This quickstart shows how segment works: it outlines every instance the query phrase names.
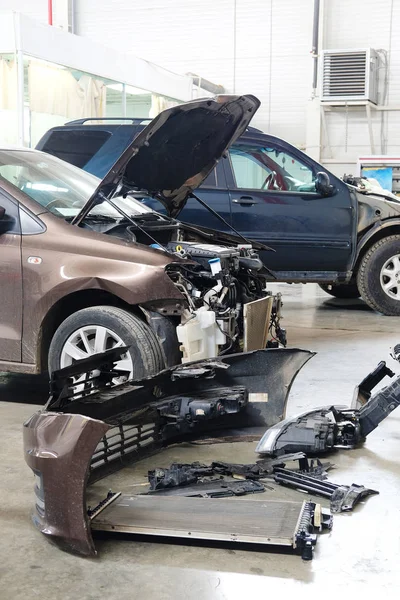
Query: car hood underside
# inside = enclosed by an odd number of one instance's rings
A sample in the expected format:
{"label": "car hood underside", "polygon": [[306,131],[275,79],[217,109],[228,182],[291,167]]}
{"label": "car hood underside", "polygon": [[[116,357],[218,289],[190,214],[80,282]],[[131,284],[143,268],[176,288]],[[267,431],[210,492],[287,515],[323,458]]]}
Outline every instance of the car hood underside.
{"label": "car hood underside", "polygon": [[119,193],[132,189],[143,190],[162,202],[170,216],[175,217],[180,213],[191,193],[200,185],[234,141],[243,133],[260,105],[260,101],[252,95],[234,96],[225,95],[190,102],[165,110],[149,123],[125,150],[103,179],[74,222],[78,224],[85,214],[98,203]]}

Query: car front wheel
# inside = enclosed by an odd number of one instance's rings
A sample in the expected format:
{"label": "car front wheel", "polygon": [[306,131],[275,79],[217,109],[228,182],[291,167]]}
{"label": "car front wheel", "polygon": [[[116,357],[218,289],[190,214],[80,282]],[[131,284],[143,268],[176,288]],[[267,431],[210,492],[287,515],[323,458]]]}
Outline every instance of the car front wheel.
{"label": "car front wheel", "polygon": [[357,277],[357,283],[362,297],[369,306],[387,316],[400,316],[400,235],[393,235],[380,240],[373,245],[364,256],[361,261]]}
{"label": "car front wheel", "polygon": [[134,315],[122,309],[109,306],[98,306],[80,310],[68,317],[57,329],[52,339],[49,350],[48,365],[50,373],[54,371],[71,365],[82,359],[105,351],[112,348],[126,346],[130,348],[116,364],[116,370],[121,371],[121,376],[116,378],[112,381],[117,384],[129,379],[137,380],[156,373],[164,368],[164,363],[160,346],[154,333],[149,326]]}

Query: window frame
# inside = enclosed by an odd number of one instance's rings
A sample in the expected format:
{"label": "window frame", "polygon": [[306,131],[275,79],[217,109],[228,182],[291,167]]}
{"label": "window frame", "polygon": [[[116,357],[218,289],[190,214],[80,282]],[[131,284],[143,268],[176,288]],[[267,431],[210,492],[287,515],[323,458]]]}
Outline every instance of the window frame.
{"label": "window frame", "polygon": [[[223,163],[226,159],[221,159],[214,168],[215,173],[216,177],[216,184],[215,186],[208,184],[202,183],[198,189],[201,190],[219,190],[226,191],[228,186],[227,185],[227,179],[226,172],[224,168]],[[210,176],[208,174],[207,178]]]}
{"label": "window frame", "polygon": [[[246,138],[239,141],[241,146],[253,147],[257,145],[261,148],[269,147],[277,149],[289,155],[292,154],[295,159],[305,164],[314,173],[315,177],[317,172],[316,166],[312,160],[303,153],[299,156],[296,148],[288,144],[284,143],[280,143],[274,139],[270,140],[267,138]],[[316,192],[289,190],[278,190],[254,188],[241,188],[237,186],[234,168],[231,159],[230,152],[228,152],[229,169],[225,169],[228,190],[240,192],[246,190],[256,193],[280,194],[305,196],[312,197],[320,197],[320,195]],[[231,148],[235,148],[236,144],[233,144]]]}
{"label": "window frame", "polygon": [[1,235],[21,235],[21,226],[19,214],[19,206],[18,202],[10,198],[0,187],[0,206],[4,207],[6,212],[6,216],[8,213],[14,220],[13,228],[2,233]]}
{"label": "window frame", "polygon": [[[114,134],[106,129],[89,129],[88,126],[76,127],[64,127],[53,128],[47,132],[37,146],[42,152],[58,158],[72,165],[84,170],[91,160],[99,154],[104,146],[109,142]],[[93,148],[90,149],[90,152],[82,153],[77,152],[77,148],[84,146],[86,136],[86,141],[92,137],[92,139],[103,137],[101,144],[92,152]],[[61,143],[64,136],[69,141],[73,149],[66,145],[67,151],[60,153],[58,148],[51,147]],[[84,164],[80,159],[78,165],[76,158],[86,157]],[[65,157],[73,157],[75,158],[74,162]],[[78,139],[78,144],[75,143]]]}
{"label": "window frame", "polygon": [[[47,230],[47,229],[43,222],[28,209],[19,202],[18,208],[19,212],[19,218],[21,233],[22,236],[29,235],[39,235]],[[24,224],[21,218],[23,212],[27,218],[32,222],[33,226],[31,231],[24,229]]]}

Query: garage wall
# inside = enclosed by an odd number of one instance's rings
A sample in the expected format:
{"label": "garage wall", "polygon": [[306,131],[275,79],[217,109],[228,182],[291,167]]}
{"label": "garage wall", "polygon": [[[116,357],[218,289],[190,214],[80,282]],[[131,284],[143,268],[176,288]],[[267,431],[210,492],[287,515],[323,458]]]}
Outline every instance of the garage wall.
{"label": "garage wall", "polygon": [[0,0],[0,10],[12,10],[20,12],[25,14],[30,17],[45,23],[47,23],[48,11],[48,5],[47,0]]}
{"label": "garage wall", "polygon": [[129,0],[109,0],[105,2],[97,0],[76,0],[76,17],[77,33],[99,39],[106,45],[112,45],[159,63],[179,73],[194,72],[214,82],[223,84],[228,91],[254,93],[260,97],[263,104],[253,124],[289,139],[300,145],[305,143],[305,123],[307,98],[310,92],[312,73],[312,62],[310,55],[313,4],[312,0],[225,0]]}
{"label": "garage wall", "polygon": [[[310,55],[312,34],[313,0],[74,0],[76,33],[95,39],[105,45],[148,59],[179,73],[194,72],[216,83],[221,83],[230,92],[252,92],[260,97],[263,105],[254,120],[254,125],[284,138],[301,147],[305,146],[307,126],[307,112],[311,90],[313,61]],[[400,0],[321,0],[324,20],[323,47],[332,49],[366,47],[386,50],[389,56],[390,70],[387,103],[400,106],[400,35]],[[327,137],[321,132],[321,155],[334,172],[353,171],[357,156],[370,153],[370,141],[365,110],[350,110],[327,114]],[[393,153],[400,154],[400,112],[373,113],[373,131],[377,152]],[[0,8],[12,8],[26,12],[45,22],[47,18],[47,0],[0,0]]]}
{"label": "garage wall", "polygon": [[[0,10],[11,10],[19,12],[42,23],[47,24],[48,22],[48,0],[0,0]],[[68,32],[68,19],[70,15],[73,2],[73,0],[52,0],[53,13],[53,25],[58,26]]]}
{"label": "garage wall", "polygon": [[[400,2],[393,0],[364,0],[360,3],[356,0],[336,0],[325,2],[324,47],[328,49],[366,48],[383,49],[387,51],[389,63],[389,73],[387,105],[400,105],[400,40],[396,34],[400,26]],[[351,110],[347,114],[345,110],[327,115],[328,134],[331,150],[326,146],[327,139],[322,136],[322,156],[341,160],[343,164],[330,166],[332,170],[342,175],[344,170],[354,170],[353,165],[359,155],[372,154],[365,110]],[[400,111],[383,113],[372,111],[373,135],[376,153],[381,153],[381,145],[384,154],[400,154]],[[381,91],[382,93],[384,74],[381,68]],[[381,103],[384,95],[381,93]]]}
{"label": "garage wall", "polygon": [[[225,86],[228,91],[253,92],[262,99],[262,107],[253,122],[261,128],[285,138],[299,146],[305,146],[307,122],[307,104],[311,94],[312,60],[310,55],[312,32],[313,0],[169,0],[165,2],[161,0],[110,0],[106,3],[98,0],[76,0],[76,20],[78,34],[104,37],[104,44],[122,45],[124,49],[158,62],[178,72],[194,71],[203,76]],[[324,0],[323,4],[324,24],[324,47],[333,49],[363,47],[382,48],[391,53],[388,103],[400,105],[400,38],[395,34],[400,28],[400,2],[395,0]],[[364,110],[331,113],[327,117],[327,137],[322,135],[321,154],[323,158],[343,161],[336,167],[333,163],[331,169],[343,175],[343,170],[353,170],[358,155],[371,153],[366,115]],[[400,112],[384,114],[373,112],[373,131],[377,152],[381,152],[381,143],[386,153],[400,153]]]}

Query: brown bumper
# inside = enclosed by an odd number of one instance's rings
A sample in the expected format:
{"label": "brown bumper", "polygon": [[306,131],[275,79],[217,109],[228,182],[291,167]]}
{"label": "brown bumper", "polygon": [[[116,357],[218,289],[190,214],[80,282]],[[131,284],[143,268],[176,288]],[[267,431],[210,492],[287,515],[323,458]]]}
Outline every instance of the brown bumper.
{"label": "brown bumper", "polygon": [[[36,481],[33,520],[36,527],[60,548],[76,554],[91,556],[96,555],[86,505],[86,487],[88,483],[114,469],[119,468],[164,445],[202,434],[226,430],[239,439],[241,435],[250,433],[258,440],[266,428],[280,421],[284,416],[287,397],[296,374],[311,357],[313,353],[297,349],[270,349],[220,357],[170,368],[140,382],[131,383],[82,396],[82,392],[68,401],[64,396],[64,382],[60,397],[53,393],[47,405],[49,409],[36,413],[24,423],[24,444],[25,460],[34,473]],[[210,420],[195,416],[199,405],[201,415],[210,411]],[[70,366],[63,370],[66,380],[71,380]],[[215,407],[224,406],[225,413],[221,417]],[[103,361],[104,355],[96,360]],[[193,400],[194,408],[189,407]]]}
{"label": "brown bumper", "polygon": [[104,422],[80,415],[41,412],[35,414],[25,422],[23,427],[25,460],[35,473],[35,506],[33,514],[33,521],[36,527],[54,543],[62,549],[82,555],[96,555],[86,508],[85,492],[91,458],[99,442],[111,426]]}

